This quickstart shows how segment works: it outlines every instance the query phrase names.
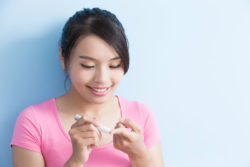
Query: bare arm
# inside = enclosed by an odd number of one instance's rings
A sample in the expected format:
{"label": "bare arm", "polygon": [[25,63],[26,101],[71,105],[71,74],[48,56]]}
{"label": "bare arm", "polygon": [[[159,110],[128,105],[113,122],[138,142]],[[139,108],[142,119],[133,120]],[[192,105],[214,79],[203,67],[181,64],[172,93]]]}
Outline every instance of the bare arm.
{"label": "bare arm", "polygon": [[159,141],[158,143],[157,143],[150,148],[149,147],[149,151],[148,151],[152,161],[154,165],[154,167],[164,167],[164,164],[162,156],[161,145]]}
{"label": "bare arm", "polygon": [[12,155],[13,167],[35,167],[45,167],[45,165],[43,157],[41,153],[33,151],[17,146],[13,146],[12,149]]}
{"label": "bare arm", "polygon": [[157,143],[147,150],[144,151],[139,154],[140,155],[132,156],[130,158],[132,167],[164,167],[164,165],[161,150],[161,146],[159,141],[158,143]]}

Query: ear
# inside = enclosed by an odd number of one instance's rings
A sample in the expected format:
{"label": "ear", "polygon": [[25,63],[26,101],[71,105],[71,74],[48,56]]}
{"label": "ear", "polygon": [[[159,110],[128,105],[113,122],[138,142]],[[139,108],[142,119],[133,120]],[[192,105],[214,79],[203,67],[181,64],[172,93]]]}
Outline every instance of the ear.
{"label": "ear", "polygon": [[65,70],[65,63],[64,58],[62,54],[62,49],[63,48],[59,47],[60,61],[63,69]]}

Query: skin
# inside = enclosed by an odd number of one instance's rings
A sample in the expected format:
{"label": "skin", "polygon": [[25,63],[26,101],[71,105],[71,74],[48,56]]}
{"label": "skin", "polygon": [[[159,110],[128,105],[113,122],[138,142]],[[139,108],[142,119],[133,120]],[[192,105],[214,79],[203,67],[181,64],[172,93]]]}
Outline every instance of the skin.
{"label": "skin", "polygon": [[[117,98],[113,95],[123,76],[124,72],[121,62],[121,60],[113,48],[100,38],[94,35],[90,35],[84,38],[80,38],[71,53],[67,69],[60,49],[60,57],[62,68],[68,71],[71,82],[71,87],[67,93],[60,97],[56,98],[57,107],[60,119],[65,130],[68,131],[72,141],[73,153],[69,160],[65,163],[64,167],[80,167],[87,161],[92,148],[113,142],[114,147],[127,154],[133,167],[164,167],[163,163],[160,142],[147,149],[144,144],[144,140],[142,128],[134,122],[128,119],[121,119],[120,108]],[[24,166],[29,167],[45,167],[43,156],[40,153],[28,150],[17,146],[12,146],[13,163],[14,167],[20,167]],[[108,87],[108,93],[104,96],[97,96],[92,93],[94,87]],[[110,134],[105,134],[97,129],[97,124],[100,123],[112,129],[113,129]],[[75,114],[81,114],[83,117],[77,121],[72,120]],[[130,127],[131,131],[125,130]]]}

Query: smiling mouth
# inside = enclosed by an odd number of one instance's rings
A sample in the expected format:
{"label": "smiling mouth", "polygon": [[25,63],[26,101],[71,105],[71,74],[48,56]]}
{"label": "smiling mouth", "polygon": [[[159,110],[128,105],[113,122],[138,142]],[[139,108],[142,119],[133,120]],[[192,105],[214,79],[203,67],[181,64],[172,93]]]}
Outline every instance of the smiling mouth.
{"label": "smiling mouth", "polygon": [[88,86],[88,87],[93,94],[99,96],[103,96],[107,94],[110,88],[111,87],[92,87]]}
{"label": "smiling mouth", "polygon": [[106,92],[104,91],[108,90],[108,88],[98,89],[94,88],[90,88],[97,92]]}

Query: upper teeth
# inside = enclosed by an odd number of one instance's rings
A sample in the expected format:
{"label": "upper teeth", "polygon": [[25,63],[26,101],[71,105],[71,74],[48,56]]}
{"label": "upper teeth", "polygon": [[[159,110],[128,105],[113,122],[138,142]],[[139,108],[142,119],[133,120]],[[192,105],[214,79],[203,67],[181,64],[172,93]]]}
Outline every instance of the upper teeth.
{"label": "upper teeth", "polygon": [[98,92],[103,92],[107,90],[107,88],[101,89],[96,89],[94,88],[92,89]]}

